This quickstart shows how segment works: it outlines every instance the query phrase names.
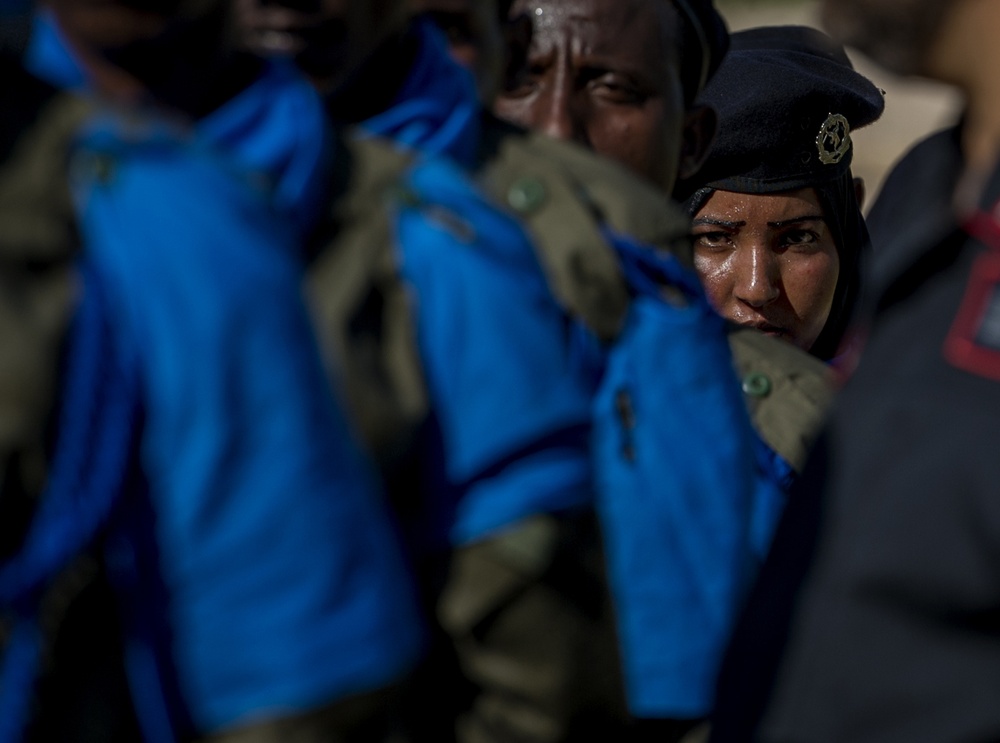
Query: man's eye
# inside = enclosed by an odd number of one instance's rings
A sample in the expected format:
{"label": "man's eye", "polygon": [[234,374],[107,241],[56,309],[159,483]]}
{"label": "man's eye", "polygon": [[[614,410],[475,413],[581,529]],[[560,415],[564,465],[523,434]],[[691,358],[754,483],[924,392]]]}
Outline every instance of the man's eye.
{"label": "man's eye", "polygon": [[648,97],[639,87],[629,80],[619,75],[613,74],[607,74],[593,77],[587,85],[591,90],[602,97],[615,103],[636,104],[644,102]]}
{"label": "man's eye", "polygon": [[504,83],[502,95],[511,98],[521,98],[530,95],[537,90],[545,73],[544,67],[529,64],[527,67],[516,71],[508,75]]}
{"label": "man's eye", "polygon": [[527,74],[521,73],[505,81],[501,95],[505,97],[514,98],[521,98],[526,97],[532,93],[536,88],[535,81]]}

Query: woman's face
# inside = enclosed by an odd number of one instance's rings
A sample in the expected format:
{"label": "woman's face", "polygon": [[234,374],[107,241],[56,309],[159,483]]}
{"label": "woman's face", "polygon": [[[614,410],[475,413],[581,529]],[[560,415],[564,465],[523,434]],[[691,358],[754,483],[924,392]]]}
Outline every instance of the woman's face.
{"label": "woman's face", "polygon": [[817,195],[812,188],[774,194],[745,194],[716,190],[694,219],[695,265],[711,303],[722,316],[740,325],[755,327],[766,333],[786,340],[807,351],[814,345],[829,317],[839,276],[840,261],[836,245]]}

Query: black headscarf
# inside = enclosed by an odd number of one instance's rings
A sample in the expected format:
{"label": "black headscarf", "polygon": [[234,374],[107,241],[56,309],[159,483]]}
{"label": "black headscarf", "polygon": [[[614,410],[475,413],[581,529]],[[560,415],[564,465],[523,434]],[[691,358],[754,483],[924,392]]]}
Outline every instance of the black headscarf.
{"label": "black headscarf", "polygon": [[854,154],[849,132],[875,121],[885,108],[882,92],[853,68],[843,49],[821,32],[807,27],[766,27],[732,34],[730,53],[698,101],[712,106],[719,115],[719,135],[701,172],[685,184],[690,195],[684,203],[690,215],[696,215],[716,190],[753,194],[771,194],[811,187],[816,191],[838,252],[841,269],[828,321],[810,352],[825,361],[835,354],[847,328],[861,288],[861,257],[870,250],[870,239],[857,199],[850,165]]}
{"label": "black headscarf", "polygon": [[[861,266],[871,248],[870,237],[858,202],[852,172],[848,171],[834,181],[811,185],[817,194],[838,252],[840,266],[838,280],[829,316],[821,334],[810,350],[812,354],[823,360],[829,360],[835,355],[848,328],[860,294],[862,282]],[[696,191],[683,205],[692,218],[701,210],[717,189],[710,187],[704,187]],[[758,193],[753,191],[740,191],[746,193]]]}

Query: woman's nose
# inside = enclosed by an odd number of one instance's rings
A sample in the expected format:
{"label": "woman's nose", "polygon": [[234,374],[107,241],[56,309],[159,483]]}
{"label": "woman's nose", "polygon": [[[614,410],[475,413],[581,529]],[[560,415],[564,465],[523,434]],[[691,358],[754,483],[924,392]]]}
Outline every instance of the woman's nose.
{"label": "woman's nose", "polygon": [[777,259],[773,252],[762,246],[753,246],[748,248],[741,248],[736,263],[736,279],[734,283],[734,294],[739,300],[752,307],[760,308],[776,300],[781,294],[780,272]]}

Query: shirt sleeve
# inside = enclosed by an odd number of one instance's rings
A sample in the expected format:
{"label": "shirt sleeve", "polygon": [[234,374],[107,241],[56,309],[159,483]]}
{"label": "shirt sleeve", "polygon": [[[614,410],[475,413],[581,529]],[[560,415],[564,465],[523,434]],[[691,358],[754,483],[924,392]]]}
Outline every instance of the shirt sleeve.
{"label": "shirt sleeve", "polygon": [[301,294],[302,273],[293,225],[276,218],[266,192],[194,147],[163,139],[127,145],[96,135],[77,157],[75,192],[88,260],[112,303],[116,335],[138,367],[145,423],[140,446],[171,643],[169,654],[183,699],[199,731],[217,731],[250,718],[305,710],[394,682],[415,662],[422,640],[409,574],[375,479],[355,442],[324,375]]}

